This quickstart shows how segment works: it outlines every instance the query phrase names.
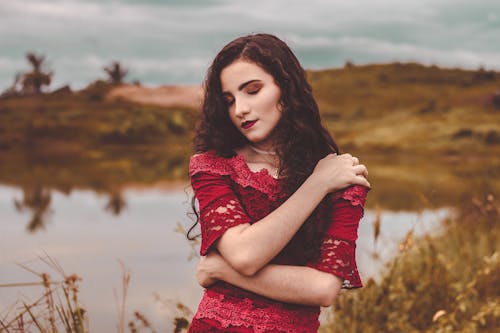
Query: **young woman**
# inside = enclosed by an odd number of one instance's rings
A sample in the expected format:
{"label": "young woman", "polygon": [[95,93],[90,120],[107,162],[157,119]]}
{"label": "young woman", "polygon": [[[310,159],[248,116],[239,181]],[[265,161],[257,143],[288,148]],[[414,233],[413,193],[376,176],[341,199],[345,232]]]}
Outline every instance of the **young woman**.
{"label": "young woman", "polygon": [[362,286],[355,263],[355,246],[358,225],[368,189],[367,170],[356,158],[348,154],[339,155],[339,149],[326,129],[321,125],[319,112],[304,70],[288,46],[274,35],[256,34],[238,38],[224,47],[215,58],[206,76],[203,114],[195,139],[196,154],[191,158],[189,172],[195,196],[198,201],[202,240],[200,252],[202,257],[197,270],[197,280],[206,289],[188,332],[317,332],[320,306],[329,306],[341,288],[353,288]]}

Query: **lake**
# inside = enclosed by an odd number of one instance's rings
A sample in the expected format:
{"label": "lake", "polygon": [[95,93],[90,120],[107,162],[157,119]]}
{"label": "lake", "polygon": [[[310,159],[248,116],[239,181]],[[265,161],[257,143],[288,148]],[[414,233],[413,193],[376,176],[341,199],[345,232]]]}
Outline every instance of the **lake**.
{"label": "lake", "polygon": [[[56,280],[59,276],[37,257],[48,255],[58,261],[67,273],[75,273],[81,277],[80,298],[89,315],[91,332],[115,332],[118,319],[113,290],[121,291],[122,263],[132,272],[127,302],[127,319],[136,310],[140,311],[158,328],[169,327],[173,317],[178,314],[175,305],[178,300],[194,311],[202,293],[194,278],[196,259],[188,260],[193,251],[189,243],[181,233],[176,231],[179,223],[186,229],[192,222],[187,215],[190,208],[188,185],[137,188],[130,187],[121,192],[119,210],[114,209],[110,197],[86,190],[73,190],[69,195],[54,191],[45,193],[49,200],[39,222],[32,232],[27,229],[36,214],[33,210],[16,208],[16,203],[23,201],[23,191],[19,188],[0,186],[0,284],[40,281],[38,277],[20,267],[16,263],[24,264],[40,272],[47,272]],[[412,228],[415,236],[441,232],[440,221],[450,212],[449,208],[419,212],[403,211],[396,212],[382,211],[379,239],[374,243],[373,228],[376,212],[368,209],[360,225],[357,256],[359,268],[364,281],[371,277],[379,276],[386,262],[398,253],[398,245]],[[42,287],[23,287],[19,288],[0,288],[0,316],[4,316],[11,305],[18,299],[33,300],[41,295]],[[155,301],[155,293],[163,302]]]}

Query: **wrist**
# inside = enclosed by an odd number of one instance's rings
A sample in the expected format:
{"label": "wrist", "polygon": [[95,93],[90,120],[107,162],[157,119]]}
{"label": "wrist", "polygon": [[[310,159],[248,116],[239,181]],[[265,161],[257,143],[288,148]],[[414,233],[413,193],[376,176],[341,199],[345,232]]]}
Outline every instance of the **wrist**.
{"label": "wrist", "polygon": [[220,260],[218,260],[217,264],[211,272],[211,276],[212,278],[217,280],[221,280],[224,275],[227,274],[227,269],[228,265],[222,257],[220,257]]}
{"label": "wrist", "polygon": [[328,189],[327,185],[317,174],[313,172],[306,180],[304,184],[304,185],[308,186],[314,190],[314,191],[318,191],[322,197],[326,196],[329,192],[332,192],[332,189]]}

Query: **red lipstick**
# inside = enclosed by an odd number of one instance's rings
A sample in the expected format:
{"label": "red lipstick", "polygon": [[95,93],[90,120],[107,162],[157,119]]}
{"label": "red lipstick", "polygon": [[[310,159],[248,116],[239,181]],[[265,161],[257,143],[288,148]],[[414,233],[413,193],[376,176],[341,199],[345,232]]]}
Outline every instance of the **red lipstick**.
{"label": "red lipstick", "polygon": [[258,120],[254,120],[252,121],[246,121],[242,123],[241,127],[244,129],[248,129],[252,127],[256,122]]}

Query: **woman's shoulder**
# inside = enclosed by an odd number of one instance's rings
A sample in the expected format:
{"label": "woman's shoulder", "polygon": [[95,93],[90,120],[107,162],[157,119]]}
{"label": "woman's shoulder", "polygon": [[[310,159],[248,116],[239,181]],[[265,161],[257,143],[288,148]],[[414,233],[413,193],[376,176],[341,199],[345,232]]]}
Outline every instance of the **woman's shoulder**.
{"label": "woman's shoulder", "polygon": [[355,206],[360,205],[358,206],[364,207],[368,191],[371,189],[365,186],[357,185],[353,185],[341,190],[334,193],[333,197],[335,201],[341,199],[349,201],[351,205]]}
{"label": "woman's shoulder", "polygon": [[219,155],[214,151],[208,151],[193,155],[190,160],[189,169],[189,175],[193,180],[193,176],[199,174],[197,178],[203,178],[218,179],[222,177],[226,178],[233,183],[237,184],[244,188],[251,188],[265,194],[274,201],[280,192],[279,182],[278,184],[267,171],[254,172],[249,169],[244,158],[241,154],[237,153],[233,156],[229,157],[224,157]]}
{"label": "woman's shoulder", "polygon": [[197,153],[191,156],[189,164],[189,175],[192,176],[197,173],[201,172],[205,172],[220,175],[227,175],[231,174],[235,170],[231,164],[231,158],[219,156],[215,151],[211,150],[205,152]]}

